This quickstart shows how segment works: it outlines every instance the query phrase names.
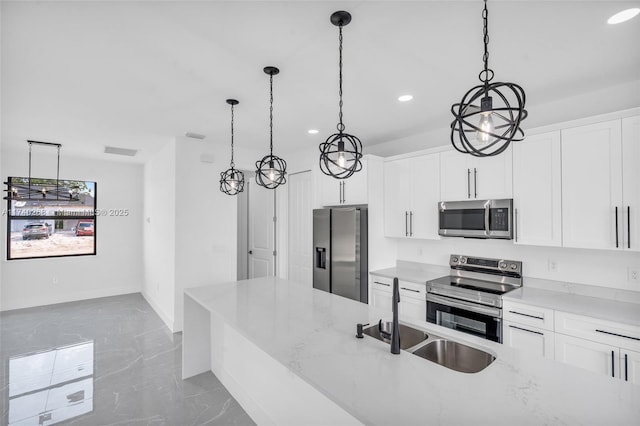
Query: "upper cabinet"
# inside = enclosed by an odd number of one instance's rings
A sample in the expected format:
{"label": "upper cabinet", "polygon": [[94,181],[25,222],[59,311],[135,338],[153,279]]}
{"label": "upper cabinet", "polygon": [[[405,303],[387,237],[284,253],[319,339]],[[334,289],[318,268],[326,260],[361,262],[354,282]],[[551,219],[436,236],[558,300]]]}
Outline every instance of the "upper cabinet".
{"label": "upper cabinet", "polygon": [[402,237],[430,239],[439,239],[438,232],[438,213],[437,204],[440,199],[440,171],[439,154],[432,154],[386,162],[384,166],[384,213],[385,237]]}
{"label": "upper cabinet", "polygon": [[513,143],[513,187],[514,209],[514,243],[521,244],[547,246],[562,246],[562,213],[561,204],[562,200],[561,179],[561,154],[560,131],[556,131],[527,137],[524,141]]}
{"label": "upper cabinet", "polygon": [[367,158],[363,158],[362,163],[363,167],[361,171],[355,173],[350,177],[346,179],[337,179],[326,175],[321,172],[318,173],[320,186],[321,200],[323,206],[358,205],[368,203],[367,182]]}
{"label": "upper cabinet", "polygon": [[503,154],[493,157],[479,158],[453,151],[448,151],[440,153],[441,183],[441,201],[456,201],[472,199],[495,199],[512,198],[512,161],[511,146]]}
{"label": "upper cabinet", "polygon": [[640,197],[640,173],[637,166],[640,162],[640,132],[639,117],[632,117],[621,120],[615,120],[563,130],[562,135],[562,161],[563,245],[567,247],[602,249],[639,250],[638,237],[638,212]]}

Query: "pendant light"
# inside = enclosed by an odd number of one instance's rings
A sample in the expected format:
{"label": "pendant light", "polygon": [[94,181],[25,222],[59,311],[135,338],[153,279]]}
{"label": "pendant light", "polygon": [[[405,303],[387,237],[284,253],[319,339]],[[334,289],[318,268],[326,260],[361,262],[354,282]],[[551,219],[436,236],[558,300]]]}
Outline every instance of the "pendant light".
{"label": "pendant light", "polygon": [[346,179],[362,169],[362,144],[359,138],[344,132],[345,128],[343,121],[343,102],[342,65],[343,37],[342,33],[343,27],[349,24],[351,20],[351,15],[345,11],[337,11],[332,14],[330,19],[332,24],[339,27],[339,122],[337,126],[338,133],[335,133],[328,137],[325,142],[319,145],[320,154],[320,170],[325,174],[333,177],[337,179]]}
{"label": "pendant light", "polygon": [[256,180],[257,184],[268,189],[274,189],[286,183],[286,161],[279,157],[273,155],[273,76],[279,74],[279,69],[272,66],[268,66],[263,69],[266,74],[270,76],[270,153],[260,160],[256,162]]}
{"label": "pendant light", "polygon": [[525,109],[525,93],[521,86],[514,83],[491,82],[495,74],[488,66],[489,55],[488,50],[489,37],[488,32],[488,17],[487,0],[484,0],[483,18],[484,50],[483,60],[484,68],[479,75],[481,84],[470,89],[463,97],[460,103],[452,105],[451,110],[455,118],[451,125],[451,142],[457,151],[479,157],[494,156],[504,152],[512,141],[521,141],[524,137],[524,133],[520,127],[521,123],[528,115]]}
{"label": "pendant light", "polygon": [[232,99],[227,99],[225,102],[231,106],[231,155],[230,168],[225,171],[220,173],[220,190],[227,195],[236,195],[244,190],[244,175],[242,171],[235,169],[234,158],[234,109],[235,105],[239,104],[239,101]]}

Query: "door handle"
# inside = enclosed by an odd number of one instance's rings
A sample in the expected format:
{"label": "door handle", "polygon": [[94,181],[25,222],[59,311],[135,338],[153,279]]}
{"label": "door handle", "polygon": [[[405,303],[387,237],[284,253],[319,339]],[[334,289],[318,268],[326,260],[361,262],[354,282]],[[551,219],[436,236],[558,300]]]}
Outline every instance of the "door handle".
{"label": "door handle", "polygon": [[628,381],[628,354],[625,353],[625,381]]}
{"label": "door handle", "polygon": [[474,168],[474,198],[477,198],[477,170],[478,169]]}
{"label": "door handle", "polygon": [[611,354],[611,361],[612,373],[612,377],[615,377],[615,363],[614,352],[612,349]]}
{"label": "door handle", "polygon": [[249,249],[248,254],[252,255],[254,253],[252,252],[254,251],[250,250]]}
{"label": "door handle", "polygon": [[342,182],[342,187],[343,199],[343,203],[347,202],[346,201],[346,182]]}
{"label": "door handle", "polygon": [[408,211],[405,211],[405,236],[408,236]]}
{"label": "door handle", "polygon": [[618,208],[616,205],[615,210],[615,224],[616,242],[616,248],[620,247],[619,246],[619,233],[618,214]]}
{"label": "door handle", "polygon": [[472,198],[469,196],[471,195],[470,188],[470,176],[471,172],[469,168],[467,169],[468,173],[467,175],[468,191],[468,198]]}
{"label": "door handle", "polygon": [[517,244],[518,240],[518,226],[517,228],[518,220],[518,212],[517,208],[515,209],[514,210],[515,215],[514,224],[514,231],[515,241]]}
{"label": "door handle", "polygon": [[485,205],[485,214],[484,219],[485,231],[485,235],[489,237],[490,231],[490,205],[488,201]]}
{"label": "door handle", "polygon": [[410,211],[409,232],[409,236],[412,236],[413,234],[412,228],[413,220],[413,213],[414,212]]}

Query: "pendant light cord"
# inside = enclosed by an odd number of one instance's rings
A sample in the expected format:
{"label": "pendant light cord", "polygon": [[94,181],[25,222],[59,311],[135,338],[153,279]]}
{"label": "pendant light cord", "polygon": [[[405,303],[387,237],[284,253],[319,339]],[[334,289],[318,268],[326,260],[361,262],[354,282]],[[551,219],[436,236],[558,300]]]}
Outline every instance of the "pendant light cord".
{"label": "pendant light cord", "polygon": [[270,154],[273,155],[273,74],[270,74]]}
{"label": "pendant light cord", "polygon": [[488,25],[488,15],[487,0],[484,0],[484,7],[482,12],[483,24],[483,37],[484,51],[483,55],[484,69],[480,74],[480,80],[484,82],[485,88],[488,88],[489,81],[493,79],[493,71],[488,67],[489,55],[488,46],[489,42]]}
{"label": "pendant light cord", "polygon": [[343,63],[343,27],[341,24],[339,27],[339,124],[337,125],[337,129],[341,134],[345,129],[343,122],[343,77],[342,73]]}
{"label": "pendant light cord", "polygon": [[231,160],[230,164],[231,168],[234,168],[234,117],[234,105],[231,105]]}

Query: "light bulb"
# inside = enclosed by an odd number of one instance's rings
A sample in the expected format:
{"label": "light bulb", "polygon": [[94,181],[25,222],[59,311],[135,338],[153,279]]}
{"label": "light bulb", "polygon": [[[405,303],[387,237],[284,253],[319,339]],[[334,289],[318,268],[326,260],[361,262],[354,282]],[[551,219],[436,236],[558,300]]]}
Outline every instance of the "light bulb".
{"label": "light bulb", "polygon": [[237,188],[236,187],[236,182],[235,180],[231,180],[230,183],[230,187],[233,189]]}
{"label": "light bulb", "polygon": [[272,167],[268,172],[268,177],[272,182],[275,181],[275,171]]}
{"label": "light bulb", "polygon": [[346,161],[345,156],[343,151],[340,151],[338,156],[337,163],[339,167],[345,168],[346,164]]}
{"label": "light bulb", "polygon": [[491,112],[481,113],[481,118],[479,123],[480,131],[477,131],[477,139],[483,143],[487,143],[491,137],[490,133],[494,133],[494,125]]}

